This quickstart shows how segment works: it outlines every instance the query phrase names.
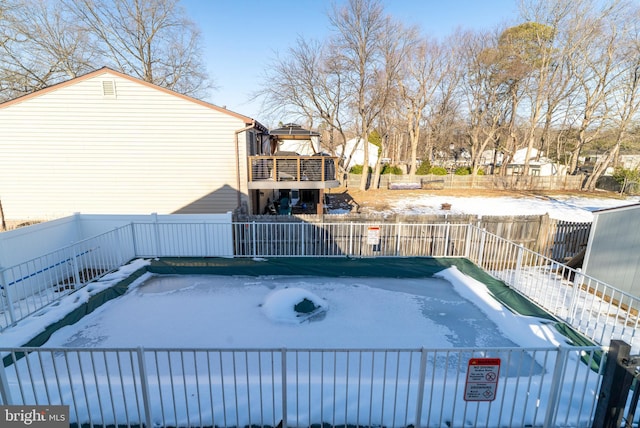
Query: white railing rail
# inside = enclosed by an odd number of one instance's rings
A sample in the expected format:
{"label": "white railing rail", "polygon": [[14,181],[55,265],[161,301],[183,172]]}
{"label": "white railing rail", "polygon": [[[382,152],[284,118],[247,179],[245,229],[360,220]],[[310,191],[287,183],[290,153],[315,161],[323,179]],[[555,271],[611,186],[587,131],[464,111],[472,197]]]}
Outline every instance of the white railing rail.
{"label": "white railing rail", "polygon": [[4,269],[0,269],[0,331],[14,324],[68,294],[83,287],[122,265],[136,256],[133,248],[132,230],[128,225],[75,243],[44,255]]}
{"label": "white railing rail", "polygon": [[[432,349],[117,349],[21,348],[1,350],[5,364],[0,364],[0,405],[70,405],[70,423],[104,426],[283,426],[310,426],[314,424],[403,427],[410,426],[538,426],[553,427],[590,426],[600,385],[602,349],[598,347],[559,348]],[[495,387],[487,389],[485,401],[468,401],[467,369],[471,358],[500,358]]]}
{"label": "white railing rail", "polygon": [[235,257],[302,257],[311,256],[334,257],[376,257],[380,256],[393,257],[427,256],[440,257],[465,257],[469,225],[444,223],[436,224],[392,223],[322,223],[300,222],[235,222],[233,226],[234,233]]}
{"label": "white railing rail", "polygon": [[637,335],[639,299],[540,254],[469,224],[355,223],[322,223],[300,222],[278,223],[191,223],[171,221],[137,221],[29,261],[0,270],[0,284],[3,288],[0,300],[0,331],[134,257],[312,257],[465,257],[597,343],[604,344],[613,339],[624,340],[636,347],[640,345]]}
{"label": "white railing rail", "polygon": [[614,339],[624,340],[637,350],[640,346],[640,340],[638,336],[640,299],[585,274],[580,271],[559,263],[550,258],[532,251],[524,247],[472,226],[471,246],[467,257],[484,270],[505,283],[535,303],[596,343],[605,344]]}

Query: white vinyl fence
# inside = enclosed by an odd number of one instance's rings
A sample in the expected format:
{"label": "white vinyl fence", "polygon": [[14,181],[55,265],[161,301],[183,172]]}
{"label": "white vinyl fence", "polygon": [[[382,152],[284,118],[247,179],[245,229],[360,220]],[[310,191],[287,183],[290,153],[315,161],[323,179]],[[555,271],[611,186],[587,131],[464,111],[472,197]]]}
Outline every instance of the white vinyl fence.
{"label": "white vinyl fence", "polygon": [[[47,228],[47,238],[67,243],[79,234],[79,230],[108,230],[54,250],[5,268],[0,267],[0,332],[21,320],[58,300],[64,296],[87,285],[135,258],[172,257],[233,257],[232,234],[229,215],[226,223],[217,216],[198,216],[187,222],[184,216],[177,216],[177,220],[170,216],[150,216],[152,220],[143,221],[147,216],[135,216],[128,220],[126,216],[89,216],[79,215],[58,222],[63,232],[74,234],[66,239],[55,232],[54,227]],[[20,231],[20,236],[9,241],[13,246],[34,248],[41,244],[36,236],[30,236],[24,231]],[[43,226],[39,225],[34,229],[39,233]],[[41,243],[48,247],[50,242]],[[77,225],[71,224],[74,219]]]}
{"label": "white vinyl fence", "polygon": [[[241,426],[302,427],[314,424],[402,427],[439,427],[446,426],[519,427],[530,426],[561,427],[589,426],[596,404],[601,375],[596,363],[601,356],[600,348],[562,348],[522,349],[518,348],[474,349],[239,349],[210,350],[200,349],[65,349],[25,348],[4,350],[9,366],[0,365],[0,395],[3,404],[69,404],[71,423],[116,426]],[[467,378],[471,359],[488,357],[500,359],[493,386],[483,390],[481,402],[475,393],[478,389]]]}

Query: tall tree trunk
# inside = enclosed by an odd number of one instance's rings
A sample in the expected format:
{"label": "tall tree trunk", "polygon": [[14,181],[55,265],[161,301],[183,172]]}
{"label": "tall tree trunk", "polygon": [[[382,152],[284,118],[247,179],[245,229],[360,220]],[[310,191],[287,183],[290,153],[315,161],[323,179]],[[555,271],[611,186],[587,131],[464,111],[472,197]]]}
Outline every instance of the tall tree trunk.
{"label": "tall tree trunk", "polygon": [[417,155],[419,135],[420,131],[419,127],[417,127],[414,132],[410,131],[411,141],[410,151],[409,173],[409,177],[412,181],[415,176],[417,167]]}
{"label": "tall tree trunk", "polygon": [[366,191],[368,187],[369,169],[368,134],[369,133],[365,132],[361,136],[361,141],[363,145],[363,151],[364,155],[362,176],[359,189],[365,191]]}
{"label": "tall tree trunk", "polygon": [[614,146],[608,152],[603,158],[597,160],[596,164],[592,173],[588,178],[585,183],[583,189],[589,191],[594,191],[598,180],[606,171],[609,166],[617,157],[619,153],[621,142],[619,139]]}

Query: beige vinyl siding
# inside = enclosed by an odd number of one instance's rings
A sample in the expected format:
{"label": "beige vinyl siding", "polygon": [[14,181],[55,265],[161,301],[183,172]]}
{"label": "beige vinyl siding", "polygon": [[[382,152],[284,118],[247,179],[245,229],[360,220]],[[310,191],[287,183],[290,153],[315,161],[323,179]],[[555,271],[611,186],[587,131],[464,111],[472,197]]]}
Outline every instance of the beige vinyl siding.
{"label": "beige vinyl siding", "polygon": [[[0,195],[7,218],[24,219],[58,217],[76,212],[113,214],[184,213],[226,212],[236,208],[235,132],[246,125],[238,118],[143,84],[106,73],[0,109],[0,128],[2,132],[0,167]],[[116,97],[103,97],[103,80],[115,81]]]}

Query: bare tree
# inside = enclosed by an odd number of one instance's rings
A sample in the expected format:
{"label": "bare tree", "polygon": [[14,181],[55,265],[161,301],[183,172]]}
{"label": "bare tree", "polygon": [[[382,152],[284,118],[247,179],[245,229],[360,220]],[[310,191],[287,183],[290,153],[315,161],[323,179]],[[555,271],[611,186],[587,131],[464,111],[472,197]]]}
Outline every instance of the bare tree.
{"label": "bare tree", "polygon": [[[329,140],[324,146],[334,154],[339,145],[343,147],[341,153],[345,153],[344,147],[346,140],[345,129],[348,125],[343,110],[344,89],[343,79],[330,48],[317,41],[309,41],[299,37],[296,45],[289,49],[285,56],[277,56],[265,70],[264,81],[261,89],[253,95],[263,99],[263,109],[270,111],[272,115],[299,117],[311,127],[318,121],[321,127],[328,130]],[[337,132],[339,141],[334,141]]]}
{"label": "bare tree", "polygon": [[563,31],[564,39],[563,44],[574,47],[564,55],[575,85],[571,95],[578,98],[566,110],[575,116],[576,139],[571,154],[568,167],[570,172],[577,171],[580,155],[584,147],[596,140],[607,127],[609,113],[607,103],[613,89],[613,82],[617,73],[616,54],[619,37],[614,18],[618,13],[615,7],[610,5],[601,10],[595,8],[595,3],[585,0],[580,3],[580,7],[572,12],[573,16],[568,24],[570,31]]}
{"label": "bare tree", "polygon": [[335,34],[332,41],[341,71],[348,89],[348,102],[356,123],[357,134],[363,147],[365,168],[360,185],[360,190],[366,190],[368,178],[367,169],[369,161],[368,137],[386,104],[392,96],[398,70],[400,58],[392,52],[398,52],[402,45],[401,26],[386,16],[380,0],[348,0],[343,7],[335,6],[329,18]]}
{"label": "bare tree", "polygon": [[414,177],[417,169],[418,148],[421,130],[424,126],[425,115],[435,111],[438,98],[438,93],[442,87],[442,83],[452,72],[448,56],[444,54],[441,44],[434,40],[425,40],[406,52],[401,78],[399,82],[399,91],[406,113],[406,119],[410,142],[409,171],[410,177]]}
{"label": "bare tree", "polygon": [[[380,153],[388,152],[389,133],[396,114],[390,111],[398,105],[396,101],[399,97],[402,70],[411,52],[419,41],[417,29],[410,27],[405,27],[400,23],[387,18],[380,45],[383,61],[383,66],[377,82],[381,96],[376,99],[379,108],[375,122],[376,127],[380,136]],[[372,180],[372,188],[379,188],[382,156],[378,156]],[[413,173],[415,174],[415,156]]]}
{"label": "bare tree", "polygon": [[[524,130],[526,147],[523,174],[528,176],[529,170],[529,164],[535,144],[537,140],[536,135],[540,122],[544,115],[549,93],[553,86],[554,74],[559,72],[560,68],[556,66],[556,51],[553,46],[557,25],[557,21],[563,18],[566,11],[563,4],[557,4],[551,12],[552,21],[540,20],[537,15],[532,18],[525,16],[528,22],[508,29],[510,50],[516,62],[521,64],[523,99],[520,103],[521,107],[526,100],[526,104],[523,108],[527,118]],[[539,10],[535,10],[534,15],[538,14]]]}
{"label": "bare tree", "polygon": [[4,29],[0,37],[0,99],[6,100],[27,94],[91,70],[91,65],[95,57],[88,45],[88,34],[80,27],[60,8],[54,3],[44,0],[14,0],[2,4],[0,11],[0,28]]}
{"label": "bare tree", "polygon": [[108,65],[120,71],[139,77],[144,80],[188,95],[199,96],[212,87],[201,60],[199,31],[178,5],[178,0],[65,0],[61,3],[44,0],[5,0],[0,6],[0,101],[21,96],[90,71],[104,65]]}
{"label": "bare tree", "polygon": [[108,64],[125,73],[133,75],[145,81],[192,96],[198,96],[211,87],[201,58],[200,47],[200,33],[195,24],[188,19],[184,11],[178,4],[178,0],[63,0],[66,6],[77,20],[91,34],[93,47]]}
{"label": "bare tree", "polygon": [[497,141],[499,131],[504,122],[504,113],[510,100],[504,89],[504,82],[496,48],[497,44],[494,34],[490,33],[474,33],[468,32],[460,35],[459,39],[461,48],[460,55],[463,59],[464,75],[461,79],[460,89],[467,118],[466,132],[473,173],[477,172],[482,154],[488,145]]}
{"label": "bare tree", "polygon": [[640,16],[640,7],[634,5],[632,9],[625,9],[625,13],[619,15],[621,36],[618,40],[619,48],[616,53],[615,62],[619,71],[615,83],[615,87],[607,102],[615,136],[610,146],[603,157],[597,161],[592,174],[588,177],[583,188],[587,190],[594,190],[598,179],[604,174],[606,170],[618,157],[622,146],[629,138],[630,131],[637,125],[638,115],[640,111],[640,28],[638,28],[637,20]]}
{"label": "bare tree", "polygon": [[422,151],[423,160],[431,161],[435,160],[434,153],[444,153],[448,151],[451,144],[455,144],[456,136],[463,129],[460,106],[462,102],[460,95],[461,79],[465,73],[462,66],[463,62],[460,53],[459,34],[454,34],[439,45],[443,63],[439,64],[442,68],[442,77],[439,81],[437,89],[425,115],[425,124],[427,128],[425,146]]}

